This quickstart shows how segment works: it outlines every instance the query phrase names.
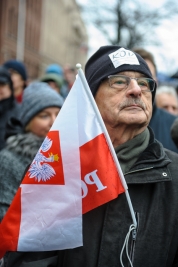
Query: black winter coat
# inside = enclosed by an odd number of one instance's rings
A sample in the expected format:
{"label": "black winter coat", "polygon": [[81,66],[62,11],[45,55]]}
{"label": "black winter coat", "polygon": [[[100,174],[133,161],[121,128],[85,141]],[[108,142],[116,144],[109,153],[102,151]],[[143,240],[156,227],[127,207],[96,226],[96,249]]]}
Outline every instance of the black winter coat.
{"label": "black winter coat", "polygon": [[[131,241],[129,244],[129,253],[135,267],[178,267],[178,191],[178,155],[168,150],[164,149],[160,143],[154,139],[152,132],[151,133],[150,142],[148,147],[140,156],[138,160],[125,176],[133,206],[138,222],[138,227],[136,236],[131,237]],[[132,221],[125,194],[120,194],[118,198],[87,213],[83,217],[83,239],[84,245],[78,248],[55,252],[33,253],[16,253],[12,252],[8,254],[5,260],[5,266],[10,267],[31,267],[43,267],[115,267],[121,267],[120,260],[120,253],[129,227],[132,223]],[[124,254],[124,267],[130,266]]]}
{"label": "black winter coat", "polygon": [[18,118],[20,113],[20,104],[17,103],[13,96],[9,97],[11,98],[5,99],[0,101],[0,150],[5,147],[6,140],[5,139],[6,132],[6,128],[8,121],[11,117]]}
{"label": "black winter coat", "polygon": [[168,113],[166,110],[158,108],[157,108],[155,104],[153,107],[153,114],[149,125],[152,129],[154,133],[156,139],[162,143],[164,147],[168,149],[177,153],[178,153],[178,149],[172,139],[171,134],[171,128],[174,122],[177,117],[172,114]]}

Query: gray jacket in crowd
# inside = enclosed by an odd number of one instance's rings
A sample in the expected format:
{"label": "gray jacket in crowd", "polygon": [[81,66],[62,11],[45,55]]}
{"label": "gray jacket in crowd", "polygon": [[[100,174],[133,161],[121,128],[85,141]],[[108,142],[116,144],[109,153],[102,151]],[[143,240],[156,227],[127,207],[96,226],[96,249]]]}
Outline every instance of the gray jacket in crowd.
{"label": "gray jacket in crowd", "polygon": [[34,158],[44,138],[37,137],[37,136],[31,133],[22,133],[14,136],[10,136],[7,140],[6,148],[2,149],[0,152],[0,210],[0,221],[1,221],[10,205],[15,195],[20,184],[26,169]]}

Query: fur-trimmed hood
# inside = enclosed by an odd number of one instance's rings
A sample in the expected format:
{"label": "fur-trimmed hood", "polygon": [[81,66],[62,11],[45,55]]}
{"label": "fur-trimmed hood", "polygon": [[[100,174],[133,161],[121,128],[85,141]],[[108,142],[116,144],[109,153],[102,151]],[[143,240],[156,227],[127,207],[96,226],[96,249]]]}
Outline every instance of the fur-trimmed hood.
{"label": "fur-trimmed hood", "polygon": [[7,149],[16,153],[22,156],[30,158],[32,160],[33,160],[44,139],[45,138],[39,137],[31,133],[21,133],[14,136],[11,136],[7,139],[6,144],[6,149]]}

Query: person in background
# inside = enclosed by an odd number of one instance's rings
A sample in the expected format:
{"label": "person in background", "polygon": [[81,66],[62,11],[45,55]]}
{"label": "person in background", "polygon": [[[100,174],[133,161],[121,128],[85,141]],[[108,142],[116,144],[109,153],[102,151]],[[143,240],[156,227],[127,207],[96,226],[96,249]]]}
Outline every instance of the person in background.
{"label": "person in background", "polygon": [[[171,114],[164,110],[157,107],[156,103],[154,101],[153,109],[153,113],[149,125],[153,130],[155,135],[155,138],[162,143],[164,147],[178,153],[178,149],[174,143],[171,137],[170,130],[172,125],[176,118],[176,116],[172,114]],[[142,56],[142,57],[146,62],[155,80],[157,81],[156,76],[157,71],[156,66],[153,55],[148,51],[142,48],[136,48],[132,50],[137,53]]]}
{"label": "person in background", "polygon": [[120,256],[128,229],[132,222],[130,212],[125,194],[119,194],[117,198],[86,213],[82,216],[83,224],[83,246],[66,250],[42,252],[8,252],[5,267],[37,266],[50,267],[93,267],[97,266],[108,267],[134,266],[139,267],[178,267],[178,233],[177,229],[178,217],[178,154],[164,148],[161,143],[156,140],[153,132],[148,125],[152,115],[152,111],[156,88],[156,83],[145,61],[140,55],[120,46],[102,46],[88,60],[85,67],[85,75],[92,93],[104,122],[119,161],[129,189],[130,196],[136,216],[138,227],[129,240],[127,250],[130,257],[130,264],[125,251],[121,263]]}
{"label": "person in background", "polygon": [[134,48],[133,51],[139,54],[146,62],[150,70],[155,81],[157,82],[157,69],[153,55],[148,51],[142,48]]}
{"label": "person in background", "polygon": [[[52,82],[54,82],[54,79],[55,78],[56,82],[55,82],[56,84],[60,82],[57,82],[56,77],[57,76],[61,81],[62,79],[62,86],[60,86],[60,92],[61,96],[65,99],[67,97],[69,90],[69,88],[64,76],[64,72],[63,68],[59,65],[55,63],[53,64],[48,65],[45,71],[45,75],[43,76],[50,75],[55,75]],[[54,84],[54,83],[52,83],[50,84],[54,87],[52,88],[57,87]],[[59,88],[59,85],[58,86]]]}
{"label": "person in background", "polygon": [[171,136],[174,142],[178,149],[178,117],[174,122],[171,128]]}
{"label": "person in background", "polygon": [[170,113],[177,116],[178,114],[178,97],[175,88],[169,85],[160,85],[162,86],[158,86],[155,99],[157,107],[160,108],[164,109]]}
{"label": "person in background", "polygon": [[61,89],[63,85],[63,81],[62,77],[55,73],[46,73],[40,80],[41,82],[45,82],[53,89],[60,94],[61,94]]}
{"label": "person in background", "polygon": [[6,61],[3,65],[4,67],[8,69],[11,74],[11,78],[13,83],[14,93],[14,95],[18,103],[21,103],[22,101],[23,91],[24,89],[27,85],[27,81],[28,77],[26,68],[24,64],[20,61],[13,59],[12,60]]}
{"label": "person in background", "polygon": [[64,74],[63,69],[59,64],[54,63],[49,65],[48,65],[45,70],[45,73],[53,73],[57,74],[61,77],[63,77]]}
{"label": "person in background", "polygon": [[66,64],[63,69],[60,65],[56,64],[52,64],[46,67],[45,74],[56,74],[60,76],[61,79],[62,77],[63,82],[62,86],[60,90],[60,93],[64,99],[66,98],[70,90],[71,89],[76,78],[76,72],[75,68],[73,68],[70,64]]}
{"label": "person in background", "polygon": [[72,65],[66,64],[64,67],[64,75],[65,79],[68,83],[70,90],[75,80],[76,76],[76,69],[71,66]]}
{"label": "person in background", "polygon": [[[23,176],[24,172],[34,158],[43,141],[51,127],[63,104],[63,100],[61,96],[56,92],[49,87],[46,83],[38,82],[34,82],[29,85],[24,91],[20,115],[21,129],[22,130],[18,129],[18,134],[9,136],[6,141],[6,147],[0,151],[0,221],[1,221],[7,210],[17,190]],[[16,121],[14,126],[16,128]],[[20,122],[18,127],[20,129]]]}
{"label": "person in background", "polygon": [[68,89],[66,93],[66,97],[72,87],[74,82],[76,78],[76,69],[71,66],[70,64],[66,64],[64,67],[64,80],[66,85]]}
{"label": "person in background", "polygon": [[8,121],[12,116],[16,118],[19,115],[20,111],[20,107],[16,101],[14,97],[14,93],[13,86],[10,74],[7,69],[1,66],[0,69],[0,151],[5,145],[5,139],[6,129],[6,125]]}

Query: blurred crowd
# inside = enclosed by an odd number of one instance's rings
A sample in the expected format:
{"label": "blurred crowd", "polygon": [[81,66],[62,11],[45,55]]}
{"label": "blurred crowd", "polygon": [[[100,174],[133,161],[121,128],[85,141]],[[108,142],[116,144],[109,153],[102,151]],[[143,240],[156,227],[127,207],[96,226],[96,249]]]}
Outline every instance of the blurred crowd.
{"label": "blurred crowd", "polygon": [[[38,90],[44,86],[44,85],[56,92],[56,93],[60,98],[63,103],[65,100],[75,80],[76,74],[76,70],[71,65],[67,64],[63,67],[57,64],[50,64],[45,70],[42,76],[37,79],[37,80],[29,82],[28,77],[28,72],[26,67],[24,63],[14,59],[12,59],[4,63],[0,68],[0,150],[5,147],[7,138],[12,134],[13,135],[17,133],[23,129],[22,121],[21,117],[23,112],[23,102],[26,101],[24,92],[25,92],[31,84],[35,84],[33,94],[33,98],[36,98],[36,94]],[[42,92],[41,97],[44,101],[45,97],[44,92]],[[39,102],[35,103],[38,107]],[[26,105],[30,105],[31,104],[27,102]]]}
{"label": "blurred crowd", "polygon": [[[4,148],[7,144],[8,138],[13,135],[13,136],[23,131],[24,128],[22,116],[23,112],[23,103],[25,100],[27,105],[31,105],[26,100],[24,93],[31,84],[38,83],[34,86],[33,97],[34,99],[39,88],[43,88],[44,84],[57,93],[61,100],[64,102],[75,80],[76,74],[76,69],[69,64],[67,64],[63,67],[55,63],[48,65],[41,76],[37,80],[29,82],[27,69],[24,63],[14,59],[11,59],[4,63],[0,68],[0,150]],[[176,82],[172,83],[173,79],[162,79],[158,73],[153,54],[149,51],[142,48],[135,48],[134,51],[141,55],[147,63],[151,71],[154,78],[158,84],[155,100],[152,118],[150,124],[150,126],[153,130],[158,141],[162,142],[165,147],[175,152],[178,152],[177,144],[171,134],[171,130],[174,122],[178,115],[178,81],[176,87]],[[42,93],[41,98],[45,99],[44,93]],[[37,101],[36,106],[40,105]]]}
{"label": "blurred crowd", "polygon": [[[42,76],[34,81],[28,81],[28,74],[27,69],[24,63],[13,59],[4,63],[0,68],[0,163],[1,175],[7,178],[1,184],[0,192],[1,196],[0,215],[1,220],[10,204],[16,191],[27,168],[32,161],[44,139],[50,129],[66,98],[75,80],[76,74],[76,69],[68,64],[63,67],[57,64],[51,64],[47,66]],[[158,78],[156,65],[152,53],[141,48],[135,48],[135,52],[139,54],[144,58],[148,65],[154,78],[158,84],[153,111],[152,118],[149,125],[154,132],[156,139],[163,144],[164,147],[178,153],[178,98],[177,87],[167,82],[161,83]]]}

